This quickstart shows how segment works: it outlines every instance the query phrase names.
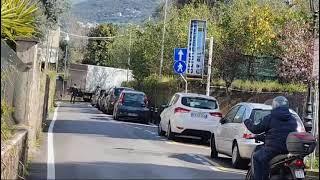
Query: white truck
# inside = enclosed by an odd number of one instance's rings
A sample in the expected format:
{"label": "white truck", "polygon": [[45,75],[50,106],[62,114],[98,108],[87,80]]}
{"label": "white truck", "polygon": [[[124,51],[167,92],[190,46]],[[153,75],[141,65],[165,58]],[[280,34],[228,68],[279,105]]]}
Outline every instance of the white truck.
{"label": "white truck", "polygon": [[129,81],[133,80],[132,70],[123,69],[108,67],[91,65],[83,64],[70,64],[69,73],[69,77],[68,82],[69,88],[75,84],[79,88],[84,101],[90,101],[94,91],[99,85],[101,89],[107,90],[113,87],[121,86],[121,83],[128,80]]}

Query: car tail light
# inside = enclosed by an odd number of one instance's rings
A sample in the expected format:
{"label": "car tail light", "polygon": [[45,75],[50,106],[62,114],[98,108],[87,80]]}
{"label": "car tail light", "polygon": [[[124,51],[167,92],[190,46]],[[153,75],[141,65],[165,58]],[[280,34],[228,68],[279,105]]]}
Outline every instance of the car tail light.
{"label": "car tail light", "polygon": [[302,159],[298,159],[294,161],[293,164],[294,165],[297,167],[304,167],[304,163]]}
{"label": "car tail light", "polygon": [[148,105],[148,101],[147,97],[144,97],[144,102],[147,107]]}
{"label": "car tail light", "polygon": [[218,112],[210,112],[209,114],[212,116],[218,117],[222,118],[222,113]]}
{"label": "car tail light", "polygon": [[121,93],[121,94],[119,98],[119,103],[122,104],[124,103],[124,93]]}
{"label": "car tail light", "polygon": [[174,113],[186,113],[190,112],[190,110],[179,107],[177,107],[176,109],[175,107]]}
{"label": "car tail light", "polygon": [[243,138],[248,139],[253,137],[253,135],[249,133],[244,133],[243,136]]}

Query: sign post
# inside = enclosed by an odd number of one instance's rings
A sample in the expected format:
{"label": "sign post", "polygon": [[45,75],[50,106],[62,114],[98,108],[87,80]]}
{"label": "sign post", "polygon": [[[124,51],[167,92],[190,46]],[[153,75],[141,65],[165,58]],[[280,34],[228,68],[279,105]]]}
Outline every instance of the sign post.
{"label": "sign post", "polygon": [[210,40],[209,47],[210,45],[209,49],[209,53],[208,66],[207,84],[206,89],[206,95],[209,96],[210,94],[210,89],[211,73],[212,58],[213,48],[213,37],[211,37]]}

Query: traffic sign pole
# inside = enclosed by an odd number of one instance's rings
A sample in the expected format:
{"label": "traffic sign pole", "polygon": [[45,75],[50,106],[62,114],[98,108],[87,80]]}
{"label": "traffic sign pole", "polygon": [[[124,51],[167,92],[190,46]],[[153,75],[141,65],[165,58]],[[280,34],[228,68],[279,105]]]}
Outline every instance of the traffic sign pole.
{"label": "traffic sign pole", "polygon": [[209,53],[208,66],[207,84],[206,89],[206,95],[209,96],[210,94],[210,89],[211,73],[212,61],[213,45],[213,37],[211,37],[210,40],[209,47],[210,45],[209,49]]}
{"label": "traffic sign pole", "polygon": [[188,90],[188,83],[185,77],[181,74],[180,75],[185,82],[185,91],[187,94]]}

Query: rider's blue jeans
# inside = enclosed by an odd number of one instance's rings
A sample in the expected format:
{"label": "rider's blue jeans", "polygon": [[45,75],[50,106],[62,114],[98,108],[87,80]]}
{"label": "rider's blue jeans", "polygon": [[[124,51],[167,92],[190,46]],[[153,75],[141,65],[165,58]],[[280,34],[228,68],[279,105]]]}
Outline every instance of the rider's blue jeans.
{"label": "rider's blue jeans", "polygon": [[262,147],[253,153],[253,161],[252,166],[253,168],[254,180],[266,180],[268,179],[269,171],[269,163],[271,159],[279,154],[278,152],[273,150],[273,149],[266,147]]}

